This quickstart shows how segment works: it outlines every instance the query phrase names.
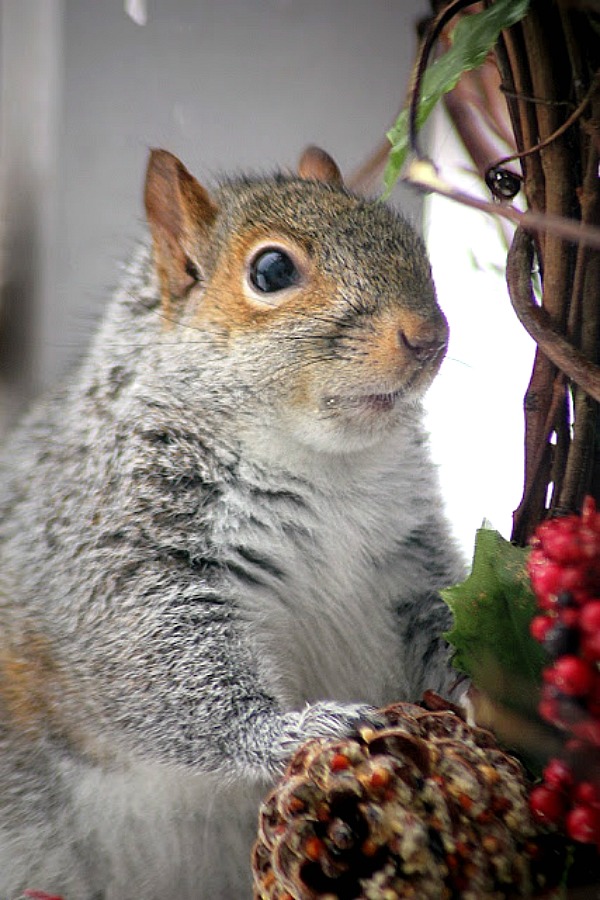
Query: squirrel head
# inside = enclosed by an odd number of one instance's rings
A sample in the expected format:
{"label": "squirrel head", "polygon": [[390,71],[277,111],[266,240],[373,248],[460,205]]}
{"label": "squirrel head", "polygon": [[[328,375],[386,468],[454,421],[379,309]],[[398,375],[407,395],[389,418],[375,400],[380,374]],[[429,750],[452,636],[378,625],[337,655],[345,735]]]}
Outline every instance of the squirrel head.
{"label": "squirrel head", "polygon": [[330,451],[368,446],[392,429],[431,383],[446,352],[448,332],[446,321],[437,304],[427,256],[421,239],[402,217],[380,201],[359,197],[346,189],[336,163],[324,151],[310,146],[302,155],[296,174],[226,180],[212,195],[198,183],[177,158],[163,149],[151,151],[145,186],[145,204],[153,241],[153,253],[165,321],[214,338],[220,354],[218,369],[221,377],[229,360],[231,383],[251,394],[260,385],[261,401],[298,439]]}

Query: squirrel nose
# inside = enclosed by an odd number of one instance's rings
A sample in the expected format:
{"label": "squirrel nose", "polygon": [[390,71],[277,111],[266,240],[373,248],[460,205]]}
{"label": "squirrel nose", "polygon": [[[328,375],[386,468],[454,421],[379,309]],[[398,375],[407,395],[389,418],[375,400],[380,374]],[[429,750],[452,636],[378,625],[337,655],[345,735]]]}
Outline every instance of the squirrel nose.
{"label": "squirrel nose", "polygon": [[398,340],[400,345],[409,351],[412,356],[419,362],[424,364],[432,361],[442,354],[446,347],[447,343],[445,329],[442,334],[442,329],[436,328],[425,328],[413,334],[408,334],[402,329],[398,329]]}

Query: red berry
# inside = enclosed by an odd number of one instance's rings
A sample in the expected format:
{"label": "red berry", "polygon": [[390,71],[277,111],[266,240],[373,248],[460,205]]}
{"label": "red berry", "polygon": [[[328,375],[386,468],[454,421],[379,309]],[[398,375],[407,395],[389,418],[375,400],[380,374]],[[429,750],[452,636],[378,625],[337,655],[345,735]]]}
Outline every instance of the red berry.
{"label": "red berry", "polygon": [[597,596],[599,589],[598,579],[594,576],[594,584],[588,583],[584,587],[574,591],[573,596],[576,603],[581,607]]}
{"label": "red berry", "polygon": [[570,600],[580,605],[595,597],[600,586],[600,516],[596,511],[592,500],[586,502],[582,516],[573,515],[548,520],[539,526],[532,541],[533,549],[528,562],[528,568],[532,585],[542,608],[551,608],[559,604],[558,598],[565,593],[571,594]]}
{"label": "red berry", "polygon": [[529,799],[530,807],[533,817],[538,823],[546,825],[559,825],[564,816],[566,807],[565,801],[561,793],[543,784],[532,789]]}
{"label": "red berry", "polygon": [[547,786],[556,790],[561,790],[566,791],[573,785],[574,781],[573,773],[569,765],[563,760],[556,758],[552,758],[543,771],[543,779]]}
{"label": "red berry", "polygon": [[586,806],[591,806],[600,810],[600,783],[595,783],[588,781],[583,781],[576,785],[574,789],[573,796],[575,803]]}
{"label": "red berry", "polygon": [[592,685],[585,701],[586,708],[589,714],[594,718],[600,720],[600,673],[596,673],[594,676]]}
{"label": "red berry", "polygon": [[552,724],[558,725],[558,703],[554,697],[542,696],[538,708],[539,713],[542,719]]}
{"label": "red berry", "polygon": [[569,607],[569,608],[560,609],[558,614],[560,622],[567,627],[572,628],[578,627],[580,613],[578,608]]}
{"label": "red berry", "polygon": [[[540,701],[538,705],[538,710],[541,717],[547,721],[561,728],[574,730],[573,726],[589,720],[589,716],[587,712],[585,699],[580,697],[567,695],[556,688],[554,684],[549,683],[542,686]],[[544,675],[549,671],[553,674],[553,670],[546,669]]]}
{"label": "red berry", "polygon": [[597,531],[600,530],[600,517],[596,512],[596,504],[594,498],[587,494],[583,502],[581,515],[582,521],[585,525]]}
{"label": "red berry", "polygon": [[563,568],[558,564],[549,560],[541,549],[534,549],[528,558],[528,571],[532,586],[541,608],[548,609],[552,607],[556,599],[557,594],[562,590],[561,583]]}
{"label": "red berry", "polygon": [[593,683],[593,671],[587,662],[575,655],[566,655],[556,661],[550,671],[552,675],[551,682],[561,691],[569,696],[585,696],[591,688]]}
{"label": "red berry", "polygon": [[600,842],[600,811],[589,806],[577,805],[572,808],[568,813],[566,819],[566,829],[569,836],[574,840],[583,843],[593,843]]}
{"label": "red berry", "polygon": [[600,634],[600,600],[595,599],[587,602],[581,609],[579,616],[579,623],[582,631],[587,635]]}
{"label": "red berry", "polygon": [[596,748],[600,748],[600,719],[596,719],[588,718],[583,721],[574,723],[572,727],[573,733],[584,742],[586,742]]}
{"label": "red berry", "polygon": [[534,589],[537,594],[539,583],[541,592],[538,596],[554,607],[558,595],[564,592],[572,593],[576,602],[580,602],[587,588],[587,576],[586,569],[577,565],[562,566],[561,564],[547,560],[545,567],[539,569],[537,574],[530,576]]}
{"label": "red berry", "polygon": [[551,701],[541,701],[538,708],[540,717],[549,723],[558,726],[558,722],[556,704]]}
{"label": "red berry", "polygon": [[531,620],[529,628],[532,637],[539,642],[543,642],[548,631],[553,627],[555,620],[549,616],[545,615],[537,615]]}
{"label": "red berry", "polygon": [[581,555],[591,561],[595,561],[597,566],[597,559],[600,554],[600,532],[597,527],[591,527],[583,523],[579,528],[578,540],[579,548]]}
{"label": "red berry", "polygon": [[583,656],[588,660],[592,662],[596,662],[600,661],[600,630],[598,633],[591,635],[585,635],[581,643],[581,651]]}
{"label": "red berry", "polygon": [[540,542],[545,554],[554,561],[564,565],[576,564],[587,559],[586,551],[580,540],[581,520],[574,515],[562,518],[549,520],[543,523],[537,528],[535,536]]}
{"label": "red berry", "polygon": [[585,756],[589,748],[587,744],[579,738],[571,737],[566,742],[564,746],[564,751],[568,754],[570,759],[577,761]]}

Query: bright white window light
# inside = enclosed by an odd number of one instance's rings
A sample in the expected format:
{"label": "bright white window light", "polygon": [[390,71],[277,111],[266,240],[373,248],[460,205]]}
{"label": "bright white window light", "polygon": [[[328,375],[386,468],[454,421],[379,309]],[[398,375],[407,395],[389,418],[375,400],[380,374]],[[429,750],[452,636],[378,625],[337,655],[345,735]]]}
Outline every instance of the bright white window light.
{"label": "bright white window light", "polygon": [[[506,227],[487,215],[435,195],[427,199],[425,229],[439,301],[449,321],[451,333],[448,357],[426,400],[434,454],[439,467],[447,509],[457,537],[470,558],[476,530],[485,518],[508,539],[512,528],[512,512],[520,503],[523,481],[523,398],[531,373],[535,346],[512,311],[505,282],[507,239]],[[439,115],[433,123],[430,155],[441,166],[444,178],[457,187],[490,198],[478,179],[465,170],[473,167],[445,115]]]}

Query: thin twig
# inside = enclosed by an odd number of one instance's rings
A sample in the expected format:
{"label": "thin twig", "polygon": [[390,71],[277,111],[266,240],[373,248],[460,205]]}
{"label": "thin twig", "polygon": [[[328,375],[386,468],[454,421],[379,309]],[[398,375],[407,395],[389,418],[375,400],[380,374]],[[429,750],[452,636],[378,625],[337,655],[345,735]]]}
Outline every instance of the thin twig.
{"label": "thin twig", "polygon": [[[534,3],[522,23],[526,51],[529,60],[534,95],[557,101],[569,96],[570,74],[562,64],[566,50],[555,7],[545,8],[539,3]],[[545,182],[545,214],[568,218],[578,216],[579,212],[576,196],[577,173],[567,140],[564,135],[551,141],[539,155]],[[570,279],[574,262],[573,247],[565,247],[561,236],[546,230],[543,241],[544,291],[543,304],[557,324],[566,325]],[[555,133],[561,124],[562,110],[556,103],[535,106],[539,137],[542,141]]]}
{"label": "thin twig", "polygon": [[[579,508],[591,484],[596,448],[596,431],[598,416],[598,405],[589,398],[582,388],[577,388],[575,394],[575,419],[574,438],[565,468],[564,483],[560,492],[560,507]],[[579,247],[573,290],[572,304],[578,308],[578,314],[574,317],[577,327],[571,334],[587,359],[597,362],[599,355],[598,342],[600,334],[599,278],[600,274],[600,256],[589,249]],[[598,187],[598,153],[591,143],[588,147],[586,171],[580,197],[582,220],[586,223],[599,221],[600,216],[600,191]],[[600,115],[600,103],[597,97],[594,102],[593,117]]]}
{"label": "thin twig", "polygon": [[553,403],[555,395],[559,394],[561,402],[553,419],[556,441],[553,447],[551,470],[549,476],[549,484],[553,486],[548,505],[551,510],[555,509],[559,502],[564,481],[564,474],[571,446],[571,412],[567,392],[569,390],[566,376],[558,370],[554,380]]}
{"label": "thin twig", "polygon": [[[534,139],[528,146],[543,142],[557,132],[564,120],[562,101],[571,97],[569,69],[562,62],[565,55],[564,36],[557,22],[556,8],[547,9],[540,0],[531,4],[528,15],[522,22],[523,44],[533,95],[549,102],[530,105],[535,125]],[[548,419],[555,401],[557,377],[556,361],[540,343],[525,401],[536,408],[526,421],[526,446],[547,444],[549,448],[547,455],[548,465],[537,475],[527,475],[534,480],[524,486],[535,498],[524,522],[529,530],[545,515],[552,472],[561,457],[567,464],[573,450],[569,432],[562,428],[557,428],[560,409],[556,410],[552,423],[556,444],[550,444],[547,432],[541,430]],[[572,278],[576,247],[565,243],[563,237],[546,230],[537,241],[537,256],[542,272],[542,307],[549,326],[564,335],[573,285]],[[580,219],[580,211],[576,198],[577,162],[573,160],[570,143],[564,134],[554,138],[541,150],[526,158],[538,160],[543,184],[544,206],[534,210],[545,215]],[[524,278],[531,281],[530,271],[524,259],[521,272]],[[566,438],[569,446],[563,446]]]}
{"label": "thin twig", "polygon": [[[526,97],[533,93],[529,63],[524,41],[522,23],[518,23],[510,29],[502,33],[495,49],[496,60],[503,79],[503,86],[515,135],[515,143],[520,151],[536,143],[538,137],[535,105],[526,101]],[[545,210],[545,185],[539,156],[524,157],[522,164],[524,179],[524,189],[529,208],[535,210]]]}
{"label": "thin twig", "polygon": [[524,158],[545,148],[565,133],[581,116],[589,104],[594,94],[598,89],[600,82],[600,73],[596,73],[593,81],[584,99],[562,125],[557,128],[554,132],[535,145],[525,150],[497,160],[491,164],[494,167],[501,167],[512,161],[525,159]]}
{"label": "thin twig", "polygon": [[594,443],[597,409],[597,404],[585,391],[579,391],[575,399],[574,414],[575,429],[564,471],[564,478],[557,504],[558,510],[570,512],[580,509],[591,479],[591,470],[594,454]]}
{"label": "thin twig", "polygon": [[527,210],[523,212],[510,205],[494,203],[475,197],[448,184],[431,168],[431,164],[423,160],[413,160],[408,166],[402,179],[421,190],[435,193],[470,207],[507,219],[525,230],[543,234],[550,233],[576,244],[583,244],[600,249],[600,228],[582,224],[578,220]]}
{"label": "thin twig", "polygon": [[[525,474],[523,495],[520,504],[513,514],[513,526],[511,540],[521,545],[526,545],[539,520],[538,510],[545,507],[546,497],[546,487],[551,469],[553,449],[550,439],[553,432],[558,431],[562,424],[560,416],[565,405],[566,377],[559,371],[553,376],[551,400],[542,426],[537,430],[526,426],[525,455]],[[532,413],[538,412],[528,408],[527,397],[536,393],[535,375],[543,380],[547,377],[544,368],[550,367],[550,363],[538,350],[536,364],[525,401],[525,421],[528,426]]]}

